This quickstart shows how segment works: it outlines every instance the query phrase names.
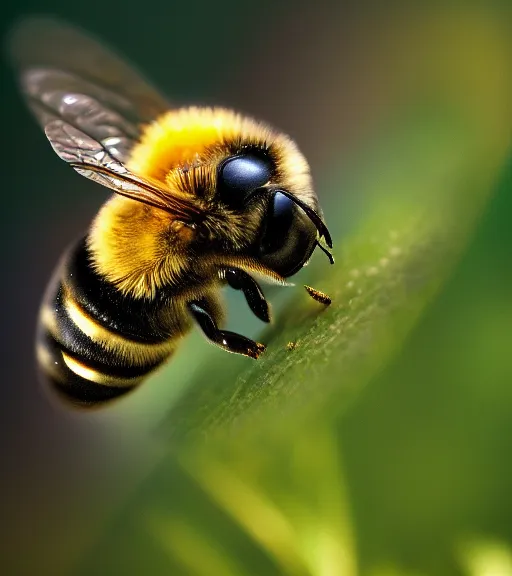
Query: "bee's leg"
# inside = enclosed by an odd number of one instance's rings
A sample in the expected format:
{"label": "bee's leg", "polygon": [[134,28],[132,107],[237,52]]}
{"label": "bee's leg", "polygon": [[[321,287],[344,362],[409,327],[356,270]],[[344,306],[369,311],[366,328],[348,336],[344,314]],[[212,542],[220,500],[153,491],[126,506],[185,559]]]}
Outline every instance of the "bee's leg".
{"label": "bee's leg", "polygon": [[213,343],[222,348],[230,352],[244,355],[252,358],[257,359],[265,349],[265,345],[261,344],[234,332],[220,330],[214,318],[204,307],[204,302],[198,301],[191,301],[188,305],[189,310],[206,337]]}
{"label": "bee's leg", "polygon": [[264,322],[270,322],[270,312],[269,305],[258,283],[247,273],[241,269],[229,267],[222,270],[220,274],[222,279],[225,279],[229,286],[236,290],[240,290],[244,293],[247,303],[251,310],[258,318]]}

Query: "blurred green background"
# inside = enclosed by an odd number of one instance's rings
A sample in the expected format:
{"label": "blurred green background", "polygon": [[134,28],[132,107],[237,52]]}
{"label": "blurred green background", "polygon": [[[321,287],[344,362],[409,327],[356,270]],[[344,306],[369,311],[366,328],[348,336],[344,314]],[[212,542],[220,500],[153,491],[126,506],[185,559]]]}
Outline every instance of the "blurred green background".
{"label": "blurred green background", "polygon": [[[48,401],[36,380],[33,359],[33,333],[40,297],[62,249],[85,230],[106,194],[62,165],[23,106],[8,64],[2,67],[4,199],[3,222],[3,356],[6,369],[0,419],[2,447],[0,573],[19,575],[196,574],[429,575],[512,576],[512,359],[509,351],[512,320],[512,34],[512,10],[507,2],[428,3],[248,2],[94,2],[74,4],[53,0],[43,4],[27,1],[3,4],[2,34],[22,15],[43,12],[71,20],[119,49],[178,104],[221,104],[267,120],[293,136],[310,161],[318,193],[335,241],[336,267],[329,267],[320,253],[298,277],[296,289],[266,289],[276,311],[276,327],[260,336],[269,344],[269,355],[258,364],[213,350],[196,332],[186,341],[172,365],[106,414],[68,415]],[[262,330],[237,295],[229,294],[230,327],[256,337]],[[300,291],[304,280],[333,295],[333,306],[324,312]],[[295,351],[285,349],[290,340],[298,342]]]}

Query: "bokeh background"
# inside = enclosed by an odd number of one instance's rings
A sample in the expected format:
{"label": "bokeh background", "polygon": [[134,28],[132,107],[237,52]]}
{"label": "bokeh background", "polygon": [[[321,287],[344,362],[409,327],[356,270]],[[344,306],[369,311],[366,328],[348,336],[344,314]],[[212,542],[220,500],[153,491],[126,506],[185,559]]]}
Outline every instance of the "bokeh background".
{"label": "bokeh background", "polygon": [[[270,122],[291,134],[309,159],[334,238],[343,239],[362,226],[371,204],[387,200],[375,185],[365,194],[366,159],[397,128],[422,112],[422,130],[454,121],[478,127],[467,132],[487,144],[482,180],[493,191],[478,209],[479,217],[439,291],[393,356],[352,399],[334,424],[336,445],[329,453],[305,445],[301,458],[320,470],[325,460],[342,459],[343,480],[336,477],[323,492],[339,488],[350,504],[350,528],[341,527],[339,534],[350,534],[355,561],[344,568],[305,573],[354,574],[512,574],[512,440],[512,361],[510,351],[512,319],[512,160],[510,142],[512,131],[512,12],[508,2],[428,3],[261,2],[209,1],[82,2],[10,0],[2,5],[2,38],[16,19],[31,13],[51,14],[72,21],[116,46],[176,102],[230,106]],[[109,546],[135,493],[142,499],[162,444],[157,432],[170,407],[200,372],[211,351],[198,334],[190,336],[169,372],[109,414],[78,416],[66,413],[47,400],[36,379],[33,357],[33,335],[40,297],[62,249],[85,230],[106,195],[102,190],[77,176],[56,157],[17,94],[14,77],[5,58],[1,69],[3,198],[2,225],[2,353],[4,374],[1,392],[0,573],[11,575],[115,574],[182,574],[216,574],[177,560],[166,569],[120,562],[128,547],[132,561],[137,555],[137,539]],[[253,336],[261,330],[236,295],[230,295],[230,326]],[[277,573],[266,560],[246,552],[254,574]],[[215,532],[214,515],[199,503],[193,513]],[[227,530],[225,556],[229,557],[230,547],[250,550]],[[290,297],[288,292],[268,290],[278,310]],[[169,477],[169,490],[180,493],[180,474]],[[314,257],[320,275],[328,275],[320,256]],[[449,152],[461,148],[444,141],[438,145]],[[289,470],[278,476],[286,493]],[[184,492],[183,501],[195,501],[197,494]],[[429,176],[418,172],[418,187]],[[290,574],[303,573],[291,562]],[[398,171],[402,159],[392,156]],[[146,547],[140,558],[152,557]],[[465,214],[464,199],[457,208]]]}

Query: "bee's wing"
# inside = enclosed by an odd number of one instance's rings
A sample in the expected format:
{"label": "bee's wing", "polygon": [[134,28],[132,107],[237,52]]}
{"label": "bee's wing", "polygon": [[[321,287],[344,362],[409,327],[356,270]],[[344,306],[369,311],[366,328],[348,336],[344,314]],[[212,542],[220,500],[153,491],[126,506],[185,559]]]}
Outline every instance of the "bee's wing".
{"label": "bee's wing", "polygon": [[140,136],[142,126],[169,109],[169,104],[138,72],[94,38],[65,23],[50,19],[35,17],[21,22],[12,32],[9,43],[12,62],[18,71],[22,92],[58,156],[70,164],[81,174],[125,196],[181,214],[189,209],[182,199],[173,201],[169,194],[165,194],[152,184],[129,172],[124,165],[133,146]]}
{"label": "bee's wing", "polygon": [[55,110],[65,97],[65,93],[83,94],[109,110],[120,115],[125,122],[120,124],[122,131],[131,123],[132,135],[137,135],[139,125],[152,121],[159,115],[169,109],[169,103],[143,76],[109,48],[93,37],[67,23],[44,17],[34,17],[21,21],[12,31],[9,44],[12,61],[19,71],[23,91],[29,98]]}

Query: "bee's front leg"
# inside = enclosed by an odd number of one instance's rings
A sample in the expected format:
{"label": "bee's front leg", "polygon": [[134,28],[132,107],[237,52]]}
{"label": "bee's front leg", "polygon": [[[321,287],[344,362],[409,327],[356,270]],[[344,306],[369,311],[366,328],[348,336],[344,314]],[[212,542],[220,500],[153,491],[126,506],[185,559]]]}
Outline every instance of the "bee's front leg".
{"label": "bee's front leg", "polygon": [[249,274],[242,270],[237,268],[230,267],[221,269],[219,274],[221,278],[227,282],[230,287],[236,290],[241,290],[244,294],[248,305],[253,313],[261,320],[268,323],[271,319],[269,305],[259,285]]}
{"label": "bee's front leg", "polygon": [[193,301],[188,303],[188,308],[196,322],[203,332],[206,337],[214,344],[230,352],[244,355],[256,359],[263,353],[266,347],[262,344],[236,333],[219,329],[215,320],[205,307],[205,303],[200,301]]}

